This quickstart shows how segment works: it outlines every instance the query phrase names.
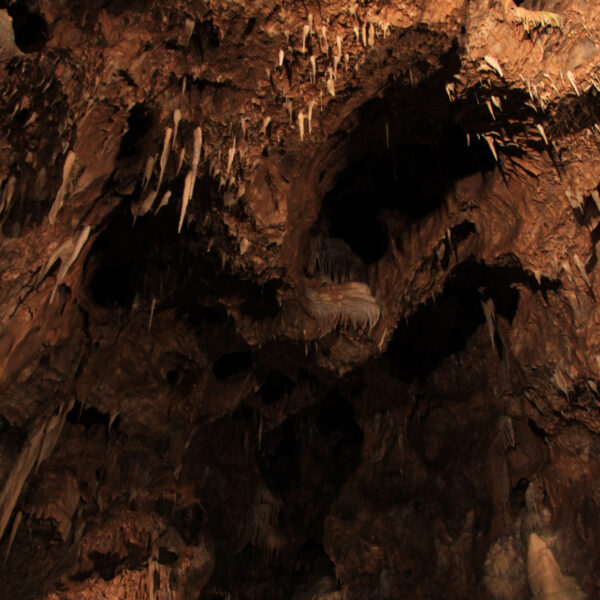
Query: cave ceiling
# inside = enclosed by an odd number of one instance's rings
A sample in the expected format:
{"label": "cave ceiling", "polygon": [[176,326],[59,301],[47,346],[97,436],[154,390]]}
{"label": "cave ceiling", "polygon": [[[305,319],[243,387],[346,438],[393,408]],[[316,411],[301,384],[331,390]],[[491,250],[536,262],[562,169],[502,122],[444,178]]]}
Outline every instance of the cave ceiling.
{"label": "cave ceiling", "polygon": [[122,599],[147,600],[327,600],[380,599],[575,600],[600,598],[600,271],[596,247],[600,235],[600,7],[583,0],[85,0],[0,0],[0,584],[3,598],[29,600]]}

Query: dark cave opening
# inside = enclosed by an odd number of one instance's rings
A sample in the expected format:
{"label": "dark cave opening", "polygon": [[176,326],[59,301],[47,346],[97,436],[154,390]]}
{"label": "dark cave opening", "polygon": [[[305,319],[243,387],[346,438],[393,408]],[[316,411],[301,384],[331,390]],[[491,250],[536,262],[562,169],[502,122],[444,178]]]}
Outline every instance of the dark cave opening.
{"label": "dark cave opening", "polygon": [[[153,298],[159,303],[184,307],[190,303],[194,293],[190,288],[201,280],[189,277],[189,270],[196,266],[193,257],[197,249],[189,240],[186,233],[183,237],[177,233],[178,211],[173,202],[162,209],[159,216],[145,215],[134,220],[132,212],[141,192],[139,185],[132,197],[126,197],[112,215],[107,225],[96,239],[89,254],[85,268],[87,289],[90,299],[98,306],[105,308],[131,309],[136,303],[150,304]],[[203,272],[206,264],[202,263],[196,270]]]}
{"label": "dark cave opening", "polygon": [[117,553],[102,553],[96,551],[89,553],[88,557],[93,563],[94,569],[104,580],[108,581],[114,578],[116,573],[115,574],[117,568],[122,561]]}
{"label": "dark cave opening", "polygon": [[513,0],[515,5],[521,7],[531,10],[550,10],[547,6],[548,2],[547,0]]}
{"label": "dark cave opening", "polygon": [[[246,346],[235,329],[235,322],[221,302],[225,298],[239,299],[241,314],[257,321],[272,319],[278,315],[281,309],[278,298],[280,282],[268,281],[261,285],[224,270],[215,255],[208,254],[203,243],[191,229],[177,234],[177,208],[174,203],[162,209],[158,216],[146,215],[133,220],[131,212],[136,202],[130,198],[124,200],[111,216],[107,225],[96,239],[86,260],[84,280],[91,311],[98,309],[117,309],[131,318],[136,314],[145,315],[148,324],[152,313],[153,323],[163,314],[174,310],[178,318],[189,324],[198,336],[211,341],[206,347],[209,357],[214,360],[213,373],[218,380],[225,381],[247,372],[252,368],[251,352],[236,349]],[[183,357],[175,358],[171,355],[160,367],[161,377],[170,387],[187,388],[193,385],[195,368]]]}
{"label": "dark cave opening", "polygon": [[535,436],[545,441],[547,437],[547,433],[541,428],[536,423],[533,419],[528,419],[528,426]]}
{"label": "dark cave opening", "polygon": [[89,264],[92,269],[88,285],[92,300],[99,306],[110,307],[130,308],[136,297],[141,295],[148,296],[149,287],[148,274],[154,269],[165,274],[170,264],[177,264],[175,250],[172,245],[177,241],[175,228],[165,227],[159,220],[150,218],[142,219],[133,225],[131,216],[125,208],[117,214],[97,238],[90,253]]}
{"label": "dark cave opening", "polygon": [[248,285],[241,308],[241,313],[254,319],[259,320],[267,319],[277,316],[280,311],[280,306],[277,296],[277,291],[281,285],[276,281],[271,281],[261,286]]}
{"label": "dark cave opening", "polygon": [[190,38],[190,44],[203,58],[207,50],[213,50],[219,47],[220,42],[218,29],[215,26],[213,20],[209,18],[204,20],[196,20],[192,34]]}
{"label": "dark cave opening", "polygon": [[49,37],[48,25],[46,20],[40,11],[39,4],[33,1],[19,0],[8,3],[7,8],[8,14],[12,17],[15,42],[18,47],[24,53],[37,52],[43,49]]}
{"label": "dark cave opening", "polygon": [[294,424],[293,420],[288,419],[280,429],[265,436],[259,465],[263,479],[270,490],[283,497],[299,487],[301,478],[300,453],[300,442],[294,429]]}
{"label": "dark cave opening", "polygon": [[[491,298],[496,313],[511,323],[518,309],[519,293],[514,284],[526,285],[534,289],[542,289],[531,274],[526,273],[508,257],[505,265],[491,266],[472,260],[462,263],[453,269],[440,295],[420,307],[407,321],[400,323],[384,356],[394,374],[406,382],[415,379],[423,381],[446,358],[463,350],[470,338],[478,328],[487,322],[481,304]],[[501,350],[501,342],[496,334],[495,339]]]}
{"label": "dark cave opening", "polygon": [[158,560],[159,564],[168,565],[175,563],[178,559],[178,555],[164,547],[159,547],[159,551]]}
{"label": "dark cave opening", "polygon": [[263,383],[260,388],[258,393],[261,400],[265,405],[269,406],[274,404],[281,400],[284,396],[290,394],[293,390],[295,386],[294,381],[278,370],[272,370],[267,375]]}
{"label": "dark cave opening", "polygon": [[495,161],[487,144],[481,140],[475,140],[468,144],[464,134],[458,126],[450,125],[441,131],[437,145],[412,143],[398,144],[391,149],[390,153],[382,157],[373,153],[365,156],[360,163],[351,165],[340,174],[336,186],[323,199],[322,217],[328,223],[330,235],[345,240],[355,253],[368,263],[378,260],[387,250],[386,226],[380,219],[382,211],[389,210],[411,222],[417,221],[438,208],[452,189],[455,182],[469,175],[479,172],[485,173],[495,168]]}
{"label": "dark cave opening", "polygon": [[111,416],[107,413],[100,411],[95,406],[86,406],[81,402],[76,400],[73,407],[66,415],[66,422],[75,425],[83,425],[87,434],[94,426],[100,426],[108,435],[109,429],[118,432],[121,420],[120,416],[116,416],[111,424]]}
{"label": "dark cave opening", "polygon": [[222,381],[224,381],[249,371],[252,367],[253,363],[252,353],[249,351],[238,351],[225,354],[216,360],[213,365],[213,372],[216,378]]}
{"label": "dark cave opening", "polygon": [[118,158],[130,157],[137,154],[141,151],[140,143],[149,132],[154,120],[152,113],[145,104],[136,104],[130,109],[127,122],[128,126],[127,131],[121,141]]}
{"label": "dark cave opening", "polygon": [[[359,460],[363,436],[362,431],[355,421],[353,405],[346,399],[335,393],[329,393],[325,399],[295,416],[291,416],[279,427],[263,436],[263,443],[259,458],[259,465],[263,479],[270,489],[288,502],[298,502],[294,497],[295,492],[301,496],[319,492],[320,496],[319,504],[327,505],[342,484],[356,467]],[[300,455],[310,448],[310,462],[306,464],[306,457],[300,463]],[[310,466],[314,462],[315,470]]]}
{"label": "dark cave opening", "polygon": [[440,83],[434,78],[413,89],[391,85],[381,99],[372,100],[361,108],[353,128],[348,134],[342,134],[338,143],[346,146],[345,168],[338,174],[324,197],[317,227],[321,235],[343,240],[357,257],[368,265],[378,261],[388,250],[388,227],[386,223],[390,218],[401,223],[403,229],[439,209],[458,181],[476,173],[486,174],[496,168],[497,163],[487,143],[483,139],[467,137],[458,122],[454,105],[448,101],[445,91],[439,87]]}
{"label": "dark cave opening", "polygon": [[512,508],[516,512],[526,507],[525,494],[530,483],[528,478],[522,477],[512,489],[510,495]]}
{"label": "dark cave opening", "polygon": [[166,375],[166,379],[169,384],[169,385],[176,386],[180,379],[180,375],[179,371],[175,369],[172,369],[168,371]]}
{"label": "dark cave opening", "polygon": [[[280,426],[263,433],[262,442],[256,456],[261,479],[269,491],[262,501],[265,508],[274,502],[279,506],[274,514],[261,510],[253,517],[258,519],[262,534],[249,540],[233,557],[228,546],[223,546],[205,596],[209,599],[211,589],[221,589],[232,592],[241,585],[251,598],[253,592],[257,597],[274,599],[294,597],[320,581],[335,590],[336,584],[335,569],[323,546],[323,521],[338,491],[359,464],[363,434],[355,420],[353,405],[340,395],[329,393],[316,403],[294,415],[288,415]],[[232,422],[239,426],[247,426],[255,421],[257,415],[247,406],[244,410],[245,418],[234,415]],[[278,394],[282,388],[289,389],[289,382],[279,374],[269,376]],[[248,518],[252,517],[254,508],[248,508]]]}

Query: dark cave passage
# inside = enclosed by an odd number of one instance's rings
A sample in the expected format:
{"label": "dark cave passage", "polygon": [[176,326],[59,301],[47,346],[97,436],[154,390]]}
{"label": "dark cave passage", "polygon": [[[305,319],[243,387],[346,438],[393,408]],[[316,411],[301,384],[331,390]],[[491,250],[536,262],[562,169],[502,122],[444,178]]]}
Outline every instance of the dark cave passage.
{"label": "dark cave passage", "polygon": [[213,365],[213,372],[218,380],[226,380],[237,375],[247,372],[252,368],[252,353],[247,351],[229,353],[217,359]]}
{"label": "dark cave passage", "polygon": [[450,125],[440,131],[436,145],[397,142],[384,156],[373,153],[366,154],[358,163],[350,165],[339,175],[337,185],[324,197],[321,218],[325,222],[330,236],[344,240],[367,265],[376,261],[387,251],[387,228],[381,214],[388,211],[396,218],[404,219],[408,224],[416,221],[440,207],[455,182],[471,174],[488,172],[496,166],[487,143],[478,139],[468,145],[464,134],[459,127]]}
{"label": "dark cave passage", "polygon": [[[333,565],[323,548],[323,521],[340,488],[359,464],[363,434],[354,419],[352,404],[340,396],[330,393],[324,400],[286,419],[282,425],[263,434],[257,457],[260,472],[259,491],[265,484],[268,491],[259,492],[254,507],[248,506],[246,517],[253,534],[248,543],[232,558],[230,547],[225,547],[220,567],[213,574],[212,583],[217,589],[231,590],[240,585],[244,586],[248,594],[259,594],[264,598],[280,598],[289,597],[320,582],[335,588],[335,573]],[[253,419],[252,410],[238,410],[234,420],[240,425]]]}
{"label": "dark cave passage", "polygon": [[560,0],[558,2],[550,0],[513,0],[514,4],[530,10],[556,10],[557,6],[555,6],[560,4]]}
{"label": "dark cave passage", "polygon": [[[111,221],[95,242],[89,260],[89,289],[93,302],[104,307],[116,307],[130,309],[136,296],[147,299],[153,295],[157,295],[169,284],[168,275],[173,274],[171,281],[176,280],[178,268],[181,264],[183,246],[179,243],[174,220],[173,227],[165,227],[164,222],[150,217],[141,219],[134,225],[129,209],[125,206]],[[163,214],[162,219],[168,218]],[[176,218],[172,212],[172,219]]]}
{"label": "dark cave passage", "polygon": [[[406,229],[426,216],[440,209],[457,182],[475,173],[485,174],[495,169],[497,164],[488,144],[482,138],[466,136],[463,124],[458,125],[457,110],[440,87],[439,74],[422,83],[415,89],[392,85],[387,88],[382,99],[374,99],[361,107],[349,132],[341,134],[338,142],[343,149],[343,168],[337,172],[330,189],[323,195],[320,216],[312,234],[322,248],[322,264],[341,262],[347,265],[362,263],[365,267],[378,261],[388,250],[389,227],[392,222],[396,228]],[[321,266],[321,270],[333,280],[340,277]],[[361,280],[365,276],[357,275],[349,278]],[[359,266],[351,267],[356,273],[361,270]]]}
{"label": "dark cave passage", "polygon": [[127,124],[128,128],[121,141],[119,153],[120,158],[133,156],[141,151],[140,143],[149,132],[153,122],[153,115],[149,107],[143,104],[135,104],[129,112]]}
{"label": "dark cave passage", "polygon": [[[486,320],[482,306],[485,301],[492,300],[495,312],[511,324],[519,304],[519,292],[514,285],[521,284],[536,290],[544,290],[533,276],[524,271],[508,257],[507,265],[503,266],[489,266],[472,260],[462,263],[452,270],[442,293],[421,306],[406,322],[400,323],[385,355],[392,371],[403,380],[410,381],[416,378],[423,381],[446,358],[463,350],[476,329],[485,324]],[[501,353],[503,344],[495,335],[495,343]]]}
{"label": "dark cave passage", "polygon": [[46,20],[40,11],[39,3],[36,1],[17,0],[12,2],[0,3],[0,8],[6,3],[8,12],[13,20],[13,25],[15,42],[21,51],[27,53],[34,52],[38,52],[43,49],[48,39],[48,25]]}
{"label": "dark cave passage", "polygon": [[[224,298],[239,298],[241,314],[257,321],[266,321],[277,317],[282,309],[278,295],[285,286],[278,279],[259,284],[247,279],[240,279],[234,272],[224,268],[212,244],[222,233],[216,230],[199,235],[196,229],[197,220],[210,218],[216,183],[211,177],[202,177],[197,184],[209,195],[209,201],[195,204],[187,213],[192,215],[192,225],[178,234],[179,207],[173,200],[158,213],[132,217],[144,193],[139,183],[132,194],[122,199],[121,203],[110,216],[105,227],[95,241],[87,260],[85,272],[85,284],[90,299],[97,307],[130,310],[141,308],[148,310],[153,302],[162,309],[174,308],[191,323],[200,327],[208,321],[214,325],[232,323],[220,301]],[[179,176],[171,180],[177,194],[183,193],[183,176]]]}
{"label": "dark cave passage", "polygon": [[[264,437],[259,464],[267,486],[280,496],[286,497],[295,492],[304,493],[309,489],[320,490],[326,501],[328,487],[333,493],[355,468],[359,457],[362,434],[353,417],[353,406],[346,400],[334,393],[326,400],[296,417],[287,420],[281,430],[277,429]],[[315,453],[325,453],[323,468],[327,469],[327,474],[313,473],[312,468],[300,468],[299,460],[302,447],[307,442],[307,436],[319,441],[311,450]],[[312,477],[323,478],[318,485]],[[302,490],[297,489],[301,482],[306,488]],[[318,460],[317,455],[311,460]]]}
{"label": "dark cave passage", "polygon": [[282,399],[287,394],[291,393],[295,386],[295,382],[279,370],[273,370],[268,373],[259,391],[259,395],[263,403],[270,405],[274,404]]}

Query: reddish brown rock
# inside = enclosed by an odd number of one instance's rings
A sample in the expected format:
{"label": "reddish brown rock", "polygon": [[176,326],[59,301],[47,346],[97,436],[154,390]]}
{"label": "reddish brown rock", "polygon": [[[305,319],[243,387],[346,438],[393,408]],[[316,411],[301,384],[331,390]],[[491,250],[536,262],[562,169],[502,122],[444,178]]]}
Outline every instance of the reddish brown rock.
{"label": "reddish brown rock", "polygon": [[600,321],[597,243],[600,220],[598,8],[584,0],[339,2],[129,1],[0,0],[0,584],[6,597],[19,599],[124,598],[172,600],[317,598],[504,599],[596,598],[600,595],[599,440]]}

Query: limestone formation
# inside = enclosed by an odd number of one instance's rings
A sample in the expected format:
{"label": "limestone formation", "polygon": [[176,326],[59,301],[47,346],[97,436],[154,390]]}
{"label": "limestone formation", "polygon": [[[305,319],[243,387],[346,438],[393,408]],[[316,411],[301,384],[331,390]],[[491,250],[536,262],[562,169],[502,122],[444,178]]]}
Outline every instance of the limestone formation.
{"label": "limestone formation", "polygon": [[600,266],[600,6],[585,0],[85,0],[0,0],[0,597],[18,600],[210,600],[364,599],[516,600],[600,597]]}

